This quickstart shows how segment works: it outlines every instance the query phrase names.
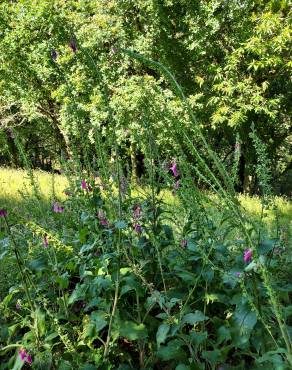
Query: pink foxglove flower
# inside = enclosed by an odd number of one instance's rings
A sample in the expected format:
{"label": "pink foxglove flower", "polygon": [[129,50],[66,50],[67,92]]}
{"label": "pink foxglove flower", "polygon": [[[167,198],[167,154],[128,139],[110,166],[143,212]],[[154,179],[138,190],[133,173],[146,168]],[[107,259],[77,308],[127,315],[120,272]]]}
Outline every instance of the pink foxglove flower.
{"label": "pink foxglove flower", "polygon": [[134,227],[134,229],[137,234],[141,234],[142,232],[142,228],[140,224],[136,223]]}
{"label": "pink foxglove flower", "polygon": [[188,239],[182,239],[181,242],[181,247],[186,248],[188,243],[187,240]]}
{"label": "pink foxglove flower", "polygon": [[103,226],[108,226],[108,221],[105,219],[100,219],[100,224]]}
{"label": "pink foxglove flower", "polygon": [[53,211],[56,213],[63,213],[64,211],[64,207],[60,206],[58,203],[54,203],[53,207]]}
{"label": "pink foxglove flower", "polygon": [[26,359],[27,355],[26,351],[22,348],[19,350],[19,355],[21,360],[24,361]]}
{"label": "pink foxglove flower", "polygon": [[27,356],[26,360],[28,364],[32,364],[32,359],[31,355],[27,355]]}
{"label": "pink foxglove flower", "polygon": [[87,185],[86,180],[82,179],[81,187],[84,191],[85,190],[87,189]]}
{"label": "pink foxglove flower", "polygon": [[48,239],[47,240],[47,236],[46,234],[43,238],[43,247],[46,248],[49,246]]}
{"label": "pink foxglove flower", "polygon": [[141,216],[142,209],[140,205],[136,205],[134,209],[133,216],[134,219],[139,219]]}
{"label": "pink foxglove flower", "polygon": [[175,177],[179,176],[178,175],[177,165],[175,161],[173,161],[172,163],[172,167],[171,165],[170,169],[172,172],[174,176]]}
{"label": "pink foxglove flower", "polygon": [[250,249],[248,249],[244,251],[244,255],[243,259],[245,263],[249,263],[251,261],[252,257],[252,250]]}
{"label": "pink foxglove flower", "polygon": [[178,179],[174,184],[173,186],[174,190],[178,190],[180,186],[180,183]]}
{"label": "pink foxglove flower", "polygon": [[3,218],[7,217],[7,210],[5,209],[0,209],[0,217],[5,217]]}

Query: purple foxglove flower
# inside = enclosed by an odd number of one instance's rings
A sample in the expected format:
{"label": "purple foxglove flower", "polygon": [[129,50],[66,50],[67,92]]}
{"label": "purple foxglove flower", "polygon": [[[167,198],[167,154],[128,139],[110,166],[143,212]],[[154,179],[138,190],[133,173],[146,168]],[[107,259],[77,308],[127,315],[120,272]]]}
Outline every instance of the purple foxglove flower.
{"label": "purple foxglove flower", "polygon": [[86,180],[83,179],[81,184],[81,188],[84,190],[88,189],[87,188],[87,185]]}
{"label": "purple foxglove flower", "polygon": [[58,56],[58,55],[55,49],[52,49],[51,52],[51,57],[53,61],[56,61]]}
{"label": "purple foxglove flower", "polygon": [[21,360],[24,361],[26,359],[27,355],[26,351],[22,348],[19,350],[19,355]]}
{"label": "purple foxglove flower", "polygon": [[134,229],[137,234],[141,234],[142,232],[142,228],[140,224],[136,223],[134,227]]}
{"label": "purple foxglove flower", "polygon": [[4,217],[3,218],[7,217],[7,210],[5,209],[0,209],[0,217]]}
{"label": "purple foxglove flower", "polygon": [[181,242],[181,247],[186,248],[188,244],[187,239],[182,239]]}
{"label": "purple foxglove flower", "polygon": [[142,209],[140,205],[136,205],[134,209],[133,216],[134,219],[139,219],[141,216]]}
{"label": "purple foxglove flower", "polygon": [[103,226],[108,226],[108,221],[104,218],[105,219],[100,219],[100,224]]}
{"label": "purple foxglove flower", "polygon": [[43,247],[46,248],[49,246],[48,239],[47,240],[47,235],[45,235],[43,239]]}
{"label": "purple foxglove flower", "polygon": [[244,251],[244,255],[243,259],[245,263],[249,263],[251,261],[252,257],[252,250],[250,249],[248,249]]}
{"label": "purple foxglove flower", "polygon": [[32,359],[31,355],[27,355],[26,361],[28,362],[26,363],[32,364]]}
{"label": "purple foxglove flower", "polygon": [[75,40],[73,39],[71,39],[69,43],[69,45],[71,49],[74,54],[77,52],[77,45]]}
{"label": "purple foxglove flower", "polygon": [[172,172],[174,176],[175,177],[179,176],[178,175],[177,165],[175,161],[173,161],[172,163],[172,167],[171,165],[170,169]]}
{"label": "purple foxglove flower", "polygon": [[60,206],[58,203],[54,203],[53,207],[53,211],[56,213],[63,213],[64,211],[64,207]]}
{"label": "purple foxglove flower", "polygon": [[104,219],[105,218],[105,214],[103,210],[99,210],[96,214],[97,218],[100,219]]}
{"label": "purple foxglove flower", "polygon": [[178,190],[180,186],[180,183],[178,179],[174,184],[173,187],[174,190]]}

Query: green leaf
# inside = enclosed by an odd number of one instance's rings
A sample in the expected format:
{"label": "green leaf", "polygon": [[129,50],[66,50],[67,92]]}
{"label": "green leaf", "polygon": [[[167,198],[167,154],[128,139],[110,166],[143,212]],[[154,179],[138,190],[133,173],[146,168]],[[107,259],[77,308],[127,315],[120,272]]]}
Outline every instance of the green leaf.
{"label": "green leaf", "polygon": [[188,366],[183,364],[179,364],[175,369],[176,370],[191,370],[191,367]]}
{"label": "green leaf", "polygon": [[91,313],[90,318],[91,322],[94,324],[96,332],[98,333],[100,331],[105,327],[107,326],[107,323],[106,318],[105,320],[107,314],[105,312],[101,311],[95,311]]}
{"label": "green leaf", "polygon": [[217,330],[218,338],[217,343],[218,345],[225,341],[230,340],[231,338],[230,330],[224,326],[222,326]]}
{"label": "green leaf", "polygon": [[68,273],[66,272],[60,276],[57,276],[56,278],[56,282],[60,287],[62,289],[66,289],[69,285]]}
{"label": "green leaf", "polygon": [[261,243],[259,245],[259,254],[268,254],[275,246],[277,242],[277,239],[268,239],[261,241]]}
{"label": "green leaf", "polygon": [[161,345],[156,355],[164,361],[169,361],[174,359],[177,360],[183,360],[187,357],[185,352],[181,347],[183,346],[183,342],[178,339],[175,339],[171,341],[165,346]]}
{"label": "green leaf", "polygon": [[240,328],[243,332],[250,332],[254,327],[257,321],[257,317],[255,312],[250,310],[250,309],[247,305],[243,306],[243,305],[238,307],[234,314],[234,319]]}
{"label": "green leaf", "polygon": [[198,346],[205,341],[206,341],[208,337],[208,333],[206,332],[199,332],[191,331],[190,336],[192,344],[193,343],[197,346]]}
{"label": "green leaf", "polygon": [[120,327],[119,331],[121,336],[122,336],[130,340],[134,340],[146,338],[147,336],[147,330],[144,324],[137,324],[131,321],[125,321]]}
{"label": "green leaf", "polygon": [[205,321],[209,319],[210,318],[206,316],[200,311],[196,310],[195,313],[189,313],[183,316],[182,321],[182,325],[187,324],[185,323],[192,325],[197,324],[195,323]]}
{"label": "green leaf", "polygon": [[220,359],[221,351],[217,349],[216,349],[212,351],[204,351],[202,352],[202,356],[205,360],[209,361],[212,366],[215,366],[216,364]]}
{"label": "green leaf", "polygon": [[156,335],[156,339],[158,348],[160,347],[160,345],[164,343],[167,337],[167,335],[170,329],[170,326],[167,324],[161,324],[159,327]]}

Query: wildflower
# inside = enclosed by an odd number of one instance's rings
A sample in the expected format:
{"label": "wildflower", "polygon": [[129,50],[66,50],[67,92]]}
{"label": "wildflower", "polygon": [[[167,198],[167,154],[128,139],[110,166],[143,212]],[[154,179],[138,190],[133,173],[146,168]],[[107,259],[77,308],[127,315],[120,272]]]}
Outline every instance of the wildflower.
{"label": "wildflower", "polygon": [[48,242],[47,235],[45,235],[43,239],[43,247],[46,248],[48,247],[49,243]]}
{"label": "wildflower", "polygon": [[7,215],[7,210],[5,209],[0,209],[0,217],[4,217],[4,219]]}
{"label": "wildflower", "polygon": [[238,278],[242,277],[241,276],[241,273],[239,272],[235,272],[235,276]]}
{"label": "wildflower", "polygon": [[251,261],[252,257],[252,250],[250,249],[248,249],[244,251],[244,256],[243,258],[245,263],[249,263]]}
{"label": "wildflower", "polygon": [[71,39],[69,43],[69,46],[74,54],[77,52],[77,48],[76,41],[73,39]]}
{"label": "wildflower", "polygon": [[140,205],[136,205],[134,209],[133,216],[134,219],[139,219],[141,216],[142,209]]}
{"label": "wildflower", "polygon": [[21,360],[24,361],[26,359],[27,355],[26,351],[22,348],[19,350],[19,355]]}
{"label": "wildflower", "polygon": [[142,228],[140,224],[136,223],[134,226],[134,229],[137,234],[141,234],[142,232]]}
{"label": "wildflower", "polygon": [[27,363],[32,364],[32,359],[31,355],[28,355],[26,359]]}
{"label": "wildflower", "polygon": [[58,55],[55,49],[52,49],[51,52],[51,57],[53,61],[56,61],[58,56]]}
{"label": "wildflower", "polygon": [[53,207],[53,211],[56,213],[63,213],[64,211],[64,207],[60,206],[58,203],[54,203]]}
{"label": "wildflower", "polygon": [[182,239],[181,242],[181,246],[182,248],[186,248],[188,243],[187,240],[188,239]]}
{"label": "wildflower", "polygon": [[84,191],[85,190],[87,189],[87,185],[86,180],[82,179],[81,187]]}
{"label": "wildflower", "polygon": [[105,215],[103,210],[100,210],[96,213],[96,217],[100,219],[106,218],[105,217]]}
{"label": "wildflower", "polygon": [[19,354],[21,361],[25,361],[29,364],[32,364],[32,359],[31,355],[27,354],[27,353],[24,348],[22,348],[19,350]]}
{"label": "wildflower", "polygon": [[108,222],[106,218],[105,214],[103,210],[100,210],[96,213],[96,217],[100,220],[100,225],[104,226],[108,226],[109,223]]}
{"label": "wildflower", "polygon": [[177,177],[178,176],[177,165],[175,161],[172,162],[172,167],[171,165],[170,169],[173,173],[174,177]]}
{"label": "wildflower", "polygon": [[174,190],[178,190],[180,186],[180,183],[178,179],[174,184],[173,187]]}
{"label": "wildflower", "polygon": [[108,226],[108,222],[105,218],[100,220],[100,224],[103,226]]}

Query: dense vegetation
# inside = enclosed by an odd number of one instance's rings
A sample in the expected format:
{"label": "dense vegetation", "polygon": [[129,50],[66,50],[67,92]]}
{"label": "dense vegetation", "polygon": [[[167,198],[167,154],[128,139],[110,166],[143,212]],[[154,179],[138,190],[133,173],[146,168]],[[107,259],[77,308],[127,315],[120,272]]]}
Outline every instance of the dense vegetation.
{"label": "dense vegetation", "polygon": [[[139,170],[145,151],[141,118],[146,115],[157,140],[160,156],[168,158],[176,155],[177,144],[167,132],[175,120],[185,126],[192,125],[182,114],[181,106],[168,81],[149,65],[139,63],[119,51],[124,48],[134,51],[165,65],[180,83],[201,127],[224,163],[228,166],[232,163],[235,142],[240,149],[239,190],[258,191],[258,181],[253,172],[257,157],[249,134],[254,126],[260,139],[265,143],[272,162],[274,183],[279,191],[288,192],[287,177],[291,168],[291,61],[289,51],[291,47],[291,16],[289,1],[245,0],[218,1],[180,0],[111,0],[66,0],[42,1],[31,0],[6,1],[0,4],[0,84],[1,90],[0,113],[1,117],[0,160],[19,166],[23,164],[11,139],[9,127],[17,127],[26,151],[35,166],[45,169],[50,167],[60,154],[69,155],[73,146],[81,152],[82,140],[93,146],[96,129],[104,137],[115,131],[125,159],[130,163],[135,176]],[[103,94],[107,90],[109,103]],[[152,109],[147,114],[145,104]],[[108,103],[113,113],[108,114]],[[89,134],[84,137],[83,129]]]}
{"label": "dense vegetation", "polygon": [[[0,165],[0,204],[0,369],[134,369],[216,370],[239,369],[287,370],[292,367],[291,202],[274,194],[291,194],[292,138],[291,113],[291,11],[289,1],[192,0],[26,0],[6,1],[0,3]],[[243,196],[238,193],[258,194],[258,198]]]}

